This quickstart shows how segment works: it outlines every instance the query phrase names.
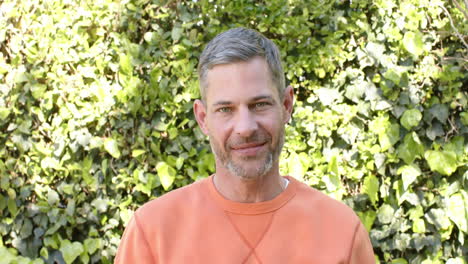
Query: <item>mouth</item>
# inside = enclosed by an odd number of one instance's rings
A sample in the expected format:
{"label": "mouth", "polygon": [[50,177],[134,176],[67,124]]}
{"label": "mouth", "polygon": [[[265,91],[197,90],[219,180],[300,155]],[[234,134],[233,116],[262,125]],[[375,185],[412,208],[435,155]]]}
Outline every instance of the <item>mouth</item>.
{"label": "mouth", "polygon": [[233,152],[243,156],[256,156],[260,150],[261,151],[266,145],[266,142],[251,142],[253,143],[248,143],[236,145],[232,146],[231,149]]}

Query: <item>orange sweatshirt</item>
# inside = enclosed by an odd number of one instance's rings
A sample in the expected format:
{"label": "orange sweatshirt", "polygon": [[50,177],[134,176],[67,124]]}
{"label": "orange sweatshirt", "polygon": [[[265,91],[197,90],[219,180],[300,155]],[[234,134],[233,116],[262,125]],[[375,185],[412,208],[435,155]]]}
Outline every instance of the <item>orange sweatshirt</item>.
{"label": "orange sweatshirt", "polygon": [[193,184],[173,191],[146,204],[137,210],[126,228],[115,259],[115,263],[137,264],[152,263],[216,263],[227,264],[256,263],[273,264],[277,263],[352,264],[368,264],[375,263],[372,246],[366,231],[356,215],[349,207],[290,177],[288,187],[279,195],[272,200],[258,203],[239,203],[227,200],[217,192],[212,181],[213,176]]}

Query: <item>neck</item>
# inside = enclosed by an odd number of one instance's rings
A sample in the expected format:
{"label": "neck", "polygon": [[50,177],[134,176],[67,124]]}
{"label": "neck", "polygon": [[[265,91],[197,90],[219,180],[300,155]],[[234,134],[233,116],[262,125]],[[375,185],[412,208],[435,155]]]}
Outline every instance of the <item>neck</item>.
{"label": "neck", "polygon": [[285,188],[285,180],[280,176],[278,166],[274,166],[267,174],[251,179],[246,179],[232,174],[228,171],[222,169],[217,171],[214,177],[214,184],[218,192],[227,199],[235,202],[246,203],[253,203],[271,200],[281,193]]}

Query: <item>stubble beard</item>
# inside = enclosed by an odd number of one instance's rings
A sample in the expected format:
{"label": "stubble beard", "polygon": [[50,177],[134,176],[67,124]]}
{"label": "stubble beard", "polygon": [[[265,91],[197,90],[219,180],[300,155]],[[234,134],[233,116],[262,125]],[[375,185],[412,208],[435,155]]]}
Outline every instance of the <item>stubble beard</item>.
{"label": "stubble beard", "polygon": [[[240,161],[233,160],[232,156],[229,152],[221,150],[220,146],[216,142],[210,142],[211,147],[216,159],[232,174],[245,180],[250,180],[259,178],[263,176],[271,170],[274,162],[278,162],[279,156],[281,152],[282,148],[284,144],[284,128],[282,128],[279,134],[278,141],[272,144],[261,166],[257,167],[254,171],[248,171],[243,165],[242,167],[242,162],[246,162],[253,161],[259,157],[248,157],[244,158]],[[225,150],[229,150],[230,148],[228,143],[224,147]],[[254,140],[247,140],[248,143]],[[270,140],[266,143],[269,144]]]}
{"label": "stubble beard", "polygon": [[[228,159],[226,163],[227,164],[223,164],[231,173],[232,174],[237,176],[243,179],[248,180],[255,179],[261,177],[267,173],[272,167],[273,163],[273,156],[271,152],[267,154],[265,161],[261,167],[257,168],[255,172],[249,174],[246,169],[241,166],[241,165],[235,163],[232,159]],[[248,160],[250,159],[246,159],[246,161]]]}

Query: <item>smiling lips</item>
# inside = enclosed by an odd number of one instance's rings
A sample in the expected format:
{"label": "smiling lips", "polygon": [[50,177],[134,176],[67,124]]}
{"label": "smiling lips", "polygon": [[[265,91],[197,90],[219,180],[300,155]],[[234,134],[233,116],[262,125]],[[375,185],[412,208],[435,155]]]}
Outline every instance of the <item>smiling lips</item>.
{"label": "smiling lips", "polygon": [[232,146],[231,145],[231,149],[236,153],[243,156],[256,156],[259,151],[266,145],[266,142],[253,142],[251,143],[240,144]]}

